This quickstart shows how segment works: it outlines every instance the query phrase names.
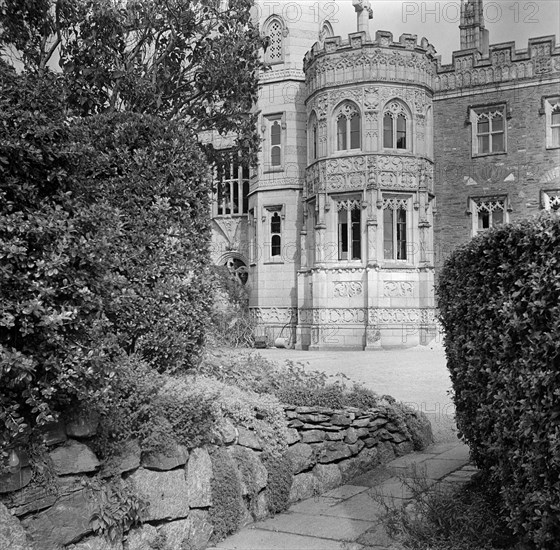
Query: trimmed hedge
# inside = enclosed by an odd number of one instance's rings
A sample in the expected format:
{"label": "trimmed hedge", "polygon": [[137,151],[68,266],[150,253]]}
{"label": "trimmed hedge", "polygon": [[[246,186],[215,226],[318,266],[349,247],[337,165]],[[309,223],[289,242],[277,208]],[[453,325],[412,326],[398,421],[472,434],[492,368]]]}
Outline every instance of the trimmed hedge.
{"label": "trimmed hedge", "polygon": [[556,548],[560,537],[560,217],[553,214],[544,215],[504,226],[481,235],[454,252],[444,265],[437,288],[441,320],[444,328],[447,359],[453,385],[459,431],[469,445],[476,464],[486,473],[491,484],[500,491],[509,516],[509,524],[517,532],[523,534],[540,549]]}

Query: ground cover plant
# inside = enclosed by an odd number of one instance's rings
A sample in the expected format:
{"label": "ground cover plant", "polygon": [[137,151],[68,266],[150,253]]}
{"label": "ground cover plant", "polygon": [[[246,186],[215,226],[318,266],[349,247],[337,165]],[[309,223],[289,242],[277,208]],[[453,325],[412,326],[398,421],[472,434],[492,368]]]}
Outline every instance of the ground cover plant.
{"label": "ground cover plant", "polygon": [[443,268],[437,289],[442,322],[445,332],[446,355],[453,385],[458,428],[470,448],[474,461],[484,472],[489,484],[502,497],[509,526],[539,549],[557,548],[560,535],[560,258],[560,217],[553,214],[544,215],[504,226],[477,237],[453,253]]}
{"label": "ground cover plant", "polygon": [[361,384],[353,382],[345,375],[329,376],[323,372],[306,369],[303,364],[290,361],[280,364],[265,359],[257,353],[223,353],[218,350],[206,353],[198,368],[197,372],[240,387],[250,389],[257,393],[269,393],[276,396],[282,403],[299,406],[320,406],[334,408],[340,408],[348,406],[363,409],[374,407],[383,399],[375,393]]}
{"label": "ground cover plant", "polygon": [[464,486],[459,488],[450,484],[434,484],[421,469],[412,469],[399,475],[399,479],[411,494],[411,500],[392,499],[374,494],[374,500],[381,505],[384,512],[382,519],[389,535],[398,541],[408,550],[487,550],[512,549],[518,541],[504,519],[503,504],[499,495],[489,490],[482,478],[475,478]]}

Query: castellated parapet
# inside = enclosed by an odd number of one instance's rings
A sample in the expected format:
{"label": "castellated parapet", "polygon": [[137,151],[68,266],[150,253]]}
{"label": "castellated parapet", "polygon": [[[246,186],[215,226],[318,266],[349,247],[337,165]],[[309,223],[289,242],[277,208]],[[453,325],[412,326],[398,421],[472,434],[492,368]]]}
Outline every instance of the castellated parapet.
{"label": "castellated parapet", "polygon": [[419,45],[416,35],[402,34],[397,42],[393,42],[393,33],[386,31],[377,31],[373,41],[367,41],[365,32],[349,33],[347,41],[338,36],[327,38],[323,44],[316,43],[306,55],[304,65],[308,94],[310,95],[323,88],[337,84],[366,82],[373,80],[421,84],[432,90],[436,66],[435,50],[426,38],[422,38]]}
{"label": "castellated parapet", "polygon": [[515,50],[515,42],[508,42],[490,45],[488,57],[484,57],[475,49],[457,51],[453,52],[451,64],[441,64],[441,59],[437,58],[437,72],[433,80],[433,88],[436,93],[456,90],[463,90],[478,86],[489,85],[533,79],[543,79],[556,76],[560,73],[560,46],[556,45],[555,35],[529,39],[527,48],[522,50]]}

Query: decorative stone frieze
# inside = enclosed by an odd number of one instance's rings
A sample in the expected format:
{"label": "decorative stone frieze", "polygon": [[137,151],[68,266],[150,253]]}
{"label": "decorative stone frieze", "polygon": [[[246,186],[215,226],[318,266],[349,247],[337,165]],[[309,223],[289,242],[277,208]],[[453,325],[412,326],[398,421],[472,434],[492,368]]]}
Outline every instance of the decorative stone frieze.
{"label": "decorative stone frieze", "polygon": [[257,322],[270,324],[274,323],[283,324],[289,323],[293,324],[297,323],[298,312],[297,308],[289,307],[284,308],[278,307],[256,307],[250,309],[252,315]]}
{"label": "decorative stone frieze", "polygon": [[418,191],[422,185],[428,191],[433,191],[433,163],[427,159],[420,157],[371,153],[373,154],[352,156],[335,159],[318,160],[307,169],[306,184],[306,195],[310,197],[320,192],[360,191],[367,187],[378,188],[386,190],[405,190]]}

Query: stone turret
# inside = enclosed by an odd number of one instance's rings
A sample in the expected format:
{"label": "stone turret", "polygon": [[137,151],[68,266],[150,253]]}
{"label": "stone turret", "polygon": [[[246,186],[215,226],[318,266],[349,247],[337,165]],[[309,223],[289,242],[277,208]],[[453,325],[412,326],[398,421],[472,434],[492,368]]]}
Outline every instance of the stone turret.
{"label": "stone turret", "polygon": [[463,0],[461,6],[460,27],[460,35],[461,49],[477,49],[483,57],[487,57],[489,50],[489,31],[485,28],[483,0]]}
{"label": "stone turret", "polygon": [[368,35],[368,3],[354,1],[358,16],[358,31],[349,34],[347,40],[335,35],[315,44],[305,59],[308,154],[305,186],[302,193],[304,222],[301,232],[302,261],[298,276],[298,310],[297,345],[306,348],[350,347],[372,349],[381,346],[417,345],[435,336],[432,257],[433,182],[432,115],[433,78],[436,73],[435,51],[426,39],[417,40],[417,35],[403,34],[395,42],[392,33],[378,30],[371,39]]}

